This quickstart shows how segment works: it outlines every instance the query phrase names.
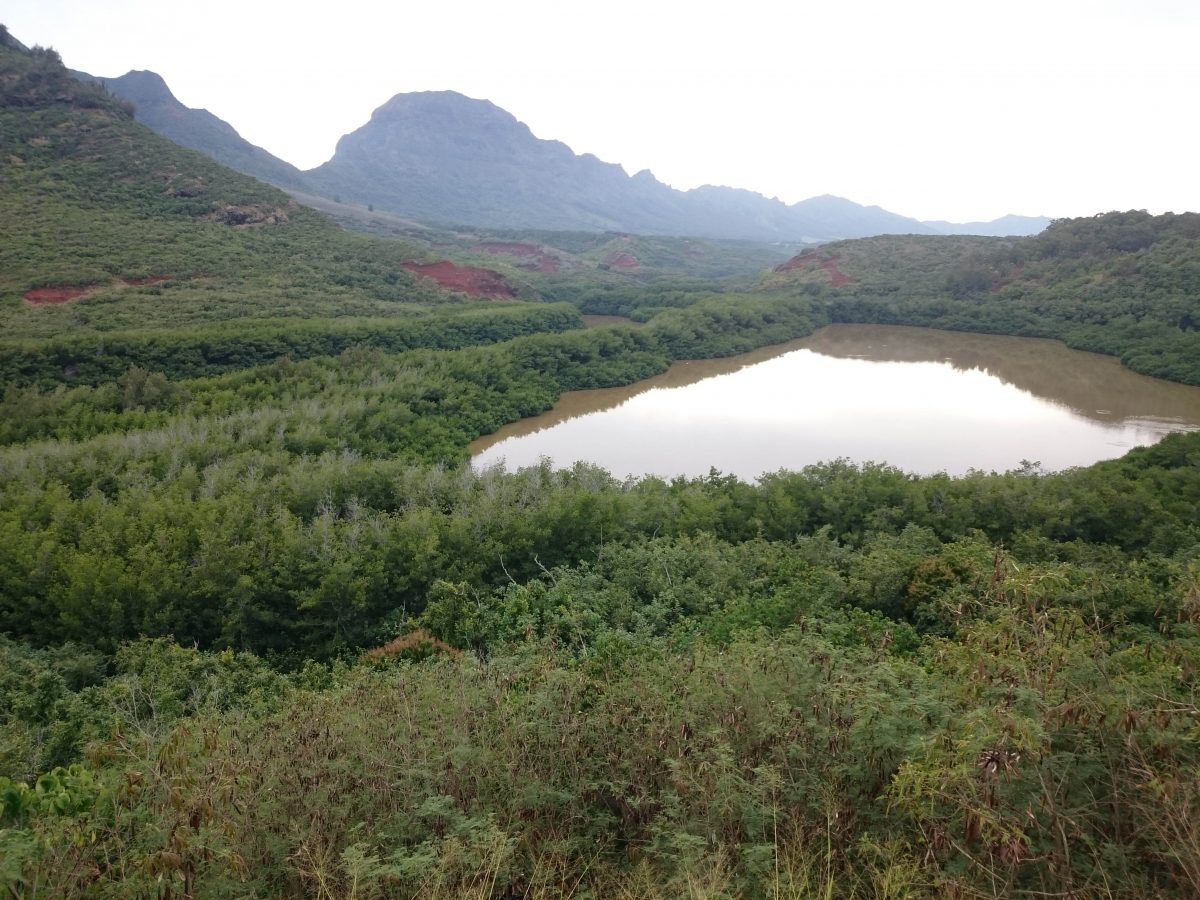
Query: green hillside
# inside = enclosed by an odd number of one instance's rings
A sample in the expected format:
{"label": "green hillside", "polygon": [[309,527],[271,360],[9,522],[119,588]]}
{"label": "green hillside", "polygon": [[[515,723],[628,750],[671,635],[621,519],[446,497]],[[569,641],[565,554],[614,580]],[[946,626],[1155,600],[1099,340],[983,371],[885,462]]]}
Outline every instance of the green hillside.
{"label": "green hillside", "polygon": [[471,343],[578,323],[568,312],[539,305],[482,303],[414,278],[401,264],[430,257],[416,245],[352,235],[278,191],[164,139],[132,121],[127,107],[95,86],[72,79],[51,50],[26,54],[3,47],[0,52],[0,154],[7,161],[0,178],[0,377],[9,382],[69,380],[92,383],[117,376],[134,363],[181,378],[290,357],[338,352],[356,342],[392,348]]}
{"label": "green hillside", "polygon": [[776,268],[763,282],[771,290],[801,289],[807,296],[820,299],[834,321],[922,325],[939,328],[1059,338],[1072,347],[1115,355],[1137,372],[1200,385],[1200,214],[1152,216],[1144,212],[1113,212],[1090,218],[1055,221],[1044,233],[1026,238],[879,237],[828,244]]}
{"label": "green hillside", "polygon": [[[916,477],[886,466],[833,461],[744,483],[715,471],[702,478],[616,480],[593,466],[474,472],[465,463],[471,439],[550,406],[563,390],[631,383],[684,358],[729,354],[803,335],[832,320],[935,321],[958,328],[1090,335],[1119,349],[1191,347],[1197,298],[1194,217],[1113,216],[1057,224],[1038,239],[873,239],[810,250],[749,293],[685,267],[697,245],[736,270],[744,249],[621,236],[456,234],[448,251],[459,262],[494,265],[527,300],[481,300],[412,276],[402,265],[425,253],[407,242],[348,233],[278,192],[152,135],[104,92],[71,79],[52,52],[0,47],[0,726],[0,886],[11,897],[664,898],[1197,897],[1200,876],[1200,434],[1180,434],[1085,470]],[[580,312],[628,315],[645,325],[581,329]]]}

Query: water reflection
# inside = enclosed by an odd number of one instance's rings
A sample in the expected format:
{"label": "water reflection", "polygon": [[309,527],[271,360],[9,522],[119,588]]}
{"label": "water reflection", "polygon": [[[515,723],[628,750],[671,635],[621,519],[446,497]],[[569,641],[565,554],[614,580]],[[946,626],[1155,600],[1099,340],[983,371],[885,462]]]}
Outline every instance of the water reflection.
{"label": "water reflection", "polygon": [[823,329],[796,344],[827,356],[878,361],[915,362],[945,361],[958,371],[980,370],[1041,398],[1100,422],[1120,422],[1133,417],[1184,421],[1196,415],[1197,388],[1135,375],[1113,357],[1073,350],[1058,341],[901,327],[864,325],[835,325]]}
{"label": "water reflection", "polygon": [[1023,459],[1040,460],[1046,469],[1058,469],[1121,455],[1128,447],[1153,442],[1169,431],[1200,428],[1200,389],[1135,375],[1112,358],[1070,350],[1058,342],[896,327],[839,325],[823,329],[808,338],[728,359],[681,362],[662,375],[624,388],[567,393],[551,412],[513,424],[471,445],[475,465],[486,466],[504,459],[511,469],[549,456],[557,466],[588,459],[619,475],[651,473],[664,476],[705,474],[713,467],[745,477],[837,457],[887,462],[915,472],[1015,469]]}

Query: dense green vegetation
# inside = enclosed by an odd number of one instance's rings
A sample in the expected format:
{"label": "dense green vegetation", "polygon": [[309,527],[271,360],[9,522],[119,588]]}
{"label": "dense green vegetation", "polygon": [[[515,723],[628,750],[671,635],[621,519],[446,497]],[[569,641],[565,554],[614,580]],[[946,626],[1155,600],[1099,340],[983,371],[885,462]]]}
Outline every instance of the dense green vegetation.
{"label": "dense green vegetation", "polygon": [[9,341],[0,347],[0,379],[13,384],[28,382],[54,384],[67,375],[73,383],[94,384],[113,381],[131,367],[150,367],[168,377],[183,378],[245,368],[282,358],[299,359],[335,354],[356,346],[375,347],[395,352],[422,347],[451,348],[506,339],[515,335],[572,328],[582,323],[572,307],[526,304],[435,314],[426,313],[387,319],[336,318],[329,320],[259,320],[236,327],[221,326],[177,328],[167,332],[135,331],[36,341]]}
{"label": "dense green vegetation", "polygon": [[[550,406],[563,390],[623,384],[663,370],[673,359],[726,354],[802,335],[831,320],[900,321],[1094,339],[1187,381],[1198,291],[1192,218],[1125,215],[1061,223],[1034,240],[880,239],[825,249],[855,282],[833,289],[827,267],[777,273],[767,294],[689,278],[643,279],[582,269],[528,279],[528,302],[484,303],[418,286],[398,267],[416,248],[343,232],[283,196],[146,134],[103,92],[67,81],[54,55],[0,53],[4,155],[0,194],[0,384],[0,883],[12,896],[615,897],[1196,896],[1200,891],[1200,434],[1181,435],[1084,470],[918,478],[887,467],[832,462],[746,484],[728,476],[618,481],[594,467],[473,472],[464,465],[470,439]],[[110,284],[159,273],[170,281],[110,287],[62,306],[27,306],[21,294],[44,284]],[[579,311],[630,316],[646,326],[579,330]],[[272,211],[255,223],[230,224],[228,207]],[[204,181],[202,194],[163,192],[172,182]]]}
{"label": "dense green vegetation", "polygon": [[[4,644],[5,769],[22,779],[53,769],[32,792],[16,783],[4,787],[11,883],[56,892],[152,890],[160,874],[180,892],[398,895],[707,895],[1069,892],[1190,895],[1196,890],[1195,795],[1200,440],[1190,434],[1079,473],[916,479],[890,469],[830,464],[748,485],[726,478],[621,484],[592,469],[483,474],[342,462],[344,496],[329,490],[312,509],[274,507],[286,482],[225,485],[211,496],[130,510],[95,500],[89,513],[109,514],[92,528],[60,508],[59,531],[80,534],[73,595],[121,615],[121,600],[167,578],[177,598],[204,578],[212,601],[193,605],[193,622],[229,629],[207,645],[296,646],[323,656],[338,639],[385,644],[359,665],[289,665],[286,675],[247,653],[188,651],[166,642],[120,644],[113,656],[76,646]],[[115,621],[94,621],[73,636],[85,642]],[[292,474],[292,490],[313,485],[309,472]],[[159,597],[144,612],[174,615]],[[203,546],[179,546],[201,527]],[[125,584],[99,603],[107,581]],[[178,521],[190,506],[205,522]]]}

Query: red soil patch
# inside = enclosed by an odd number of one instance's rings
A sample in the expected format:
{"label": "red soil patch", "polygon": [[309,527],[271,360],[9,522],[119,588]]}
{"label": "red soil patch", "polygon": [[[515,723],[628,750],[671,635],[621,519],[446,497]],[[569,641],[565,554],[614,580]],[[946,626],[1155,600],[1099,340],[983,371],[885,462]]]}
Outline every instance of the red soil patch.
{"label": "red soil patch", "polygon": [[835,287],[839,287],[848,283],[852,283],[853,279],[841,272],[838,266],[837,257],[825,261],[822,265],[828,272],[830,276],[831,284]]}
{"label": "red soil patch", "polygon": [[627,252],[614,252],[604,259],[604,263],[610,267],[632,269],[640,267],[640,262],[634,255]]}
{"label": "red soil patch", "polygon": [[785,272],[799,269],[810,272],[820,268],[825,270],[829,276],[832,286],[840,287],[846,284],[853,283],[853,279],[841,272],[838,263],[839,257],[835,255],[823,260],[819,259],[818,251],[809,251],[803,254],[799,255],[776,267],[775,272]]}
{"label": "red soil patch", "polygon": [[403,268],[414,273],[431,279],[444,288],[468,294],[472,296],[494,298],[512,298],[517,296],[516,291],[509,286],[497,272],[477,267],[459,266],[447,260],[431,263],[410,262],[402,264]]}
{"label": "red soil patch", "polygon": [[118,279],[110,284],[95,284],[84,287],[72,286],[50,286],[34,289],[23,295],[24,302],[32,306],[63,304],[84,297],[106,288],[133,287],[159,283],[170,280],[175,276],[167,275],[153,275],[122,280]]}
{"label": "red soil patch", "polygon": [[499,254],[504,254],[528,261],[530,267],[539,272],[556,272],[559,267],[557,260],[536,246],[519,242],[488,241],[477,244],[471,250]]}
{"label": "red soil patch", "polygon": [[95,286],[85,288],[56,286],[58,287],[46,287],[34,289],[24,294],[24,301],[31,305],[45,305],[66,303],[79,298],[95,289]]}
{"label": "red soil patch", "polygon": [[800,269],[811,270],[817,263],[817,256],[816,251],[809,251],[802,254],[798,255],[775,267],[774,271],[780,273]]}

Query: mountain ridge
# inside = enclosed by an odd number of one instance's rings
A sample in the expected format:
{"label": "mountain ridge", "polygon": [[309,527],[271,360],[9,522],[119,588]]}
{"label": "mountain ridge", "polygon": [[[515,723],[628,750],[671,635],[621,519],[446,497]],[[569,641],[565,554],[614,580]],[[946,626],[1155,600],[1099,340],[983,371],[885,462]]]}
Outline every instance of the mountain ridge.
{"label": "mountain ridge", "polygon": [[963,223],[956,223],[940,220],[925,221],[925,224],[938,234],[955,235],[999,236],[997,237],[1028,235],[1039,233],[1047,227],[1052,220],[1043,216],[1027,216],[1007,214],[994,220]]}
{"label": "mountain ridge", "polygon": [[790,205],[744,188],[710,184],[682,191],[666,185],[645,169],[630,176],[620,164],[606,162],[587,152],[578,154],[562,141],[538,138],[527,125],[493,102],[450,91],[398,93],[374,110],[367,124],[341,137],[330,161],[303,171],[242,138],[232,125],[206,110],[185,107],[156,72],[133,70],[117,78],[102,78],[75,71],[76,77],[97,82],[117,96],[134,104],[136,120],[176,142],[196,149],[233,168],[283,188],[354,203],[430,223],[471,227],[603,231],[765,241],[812,242],[886,234],[1030,234],[1042,229],[1051,220],[1016,215],[985,223],[924,222],[826,193]]}
{"label": "mountain ridge", "polygon": [[681,192],[659,181],[646,169],[631,176],[618,164],[604,162],[589,153],[577,155],[563,142],[537,138],[527,126],[492,102],[470,98],[451,90],[397,94],[375,110],[367,124],[340,139],[332,159],[307,173],[322,189],[410,215],[485,227],[514,227],[607,229],[649,234],[670,234],[762,240],[820,240],[880,233],[933,233],[917,220],[827,196],[790,205],[741,188],[709,185]]}
{"label": "mountain ridge", "polygon": [[117,78],[105,78],[70,69],[76,78],[97,83],[114,95],[133,104],[135,120],[179,144],[201,151],[215,160],[239,171],[280,187],[301,190],[307,183],[301,170],[244,139],[232,125],[207,110],[188,107],[176,98],[163,78],[157,73],[147,70],[132,70]]}

